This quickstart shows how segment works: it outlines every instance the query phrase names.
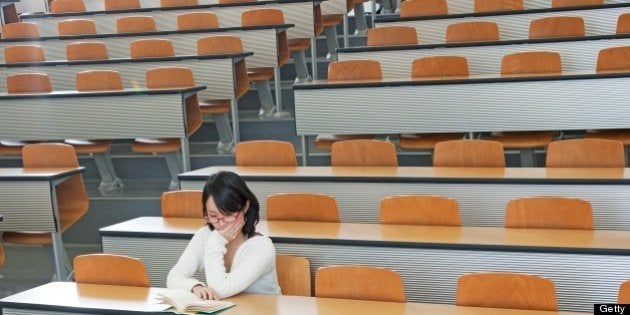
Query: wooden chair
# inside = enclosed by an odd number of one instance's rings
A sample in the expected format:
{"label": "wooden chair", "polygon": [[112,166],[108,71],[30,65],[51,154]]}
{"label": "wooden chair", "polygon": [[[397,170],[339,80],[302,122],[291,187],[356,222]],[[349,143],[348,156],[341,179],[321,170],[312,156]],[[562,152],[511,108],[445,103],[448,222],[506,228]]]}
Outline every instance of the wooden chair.
{"label": "wooden chair", "polygon": [[33,23],[25,22],[21,22],[17,23],[5,24],[2,27],[2,38],[6,39],[21,38],[35,38],[40,37],[40,32],[37,24]]}
{"label": "wooden chair", "polygon": [[130,43],[130,54],[131,58],[152,58],[167,57],[171,57],[175,56],[175,51],[171,41],[167,39],[159,39],[156,38],[152,39],[145,39],[135,40]]}
{"label": "wooden chair", "polygon": [[602,5],[604,4],[604,0],[552,0],[552,8],[567,7],[594,6]]}
{"label": "wooden chair", "polygon": [[195,0],[160,0],[160,6],[163,7],[174,7],[193,6],[197,6],[199,1]]}
{"label": "wooden chair", "polygon": [[58,22],[58,34],[61,36],[80,35],[84,35],[97,34],[96,24],[93,20],[87,19],[70,19]]}
{"label": "wooden chair", "polygon": [[7,91],[9,94],[28,93],[47,93],[52,92],[52,85],[50,79],[47,74],[39,73],[26,73],[22,74],[11,75],[7,77]]}
{"label": "wooden chair", "polygon": [[617,22],[616,33],[616,34],[620,35],[621,34],[626,34],[630,33],[630,13],[626,13],[619,15]]}
{"label": "wooden chair", "polygon": [[384,141],[359,139],[360,140],[351,140],[339,141],[332,144],[331,151],[331,165],[334,167],[348,166],[361,167],[396,167],[398,164],[396,149],[393,143]]}
{"label": "wooden chair", "polygon": [[327,267],[321,267],[316,271],[315,278],[315,296],[319,297],[361,300],[366,300],[404,303],[406,300],[402,278],[397,272],[382,268],[363,266],[331,266]]}
{"label": "wooden chair", "polygon": [[505,167],[505,158],[503,146],[500,142],[487,140],[453,140],[436,143],[433,158],[433,167]]}
{"label": "wooden chair", "polygon": [[334,197],[320,194],[314,194],[298,193],[286,194],[275,194],[267,196],[267,220],[274,221],[296,221],[319,222],[340,222],[338,209],[336,201]]}
{"label": "wooden chair", "polygon": [[404,45],[414,45],[418,44],[418,40],[416,28],[412,26],[388,26],[384,27],[372,28],[367,31],[367,46],[381,46]]}
{"label": "wooden chair", "polygon": [[185,30],[208,29],[212,29],[219,28],[219,22],[218,18],[216,14],[211,12],[191,12],[187,13],[178,15],[177,20],[177,26],[178,30]]}
{"label": "wooden chair", "polygon": [[501,39],[500,38],[498,24],[494,22],[482,21],[475,21],[471,22],[461,22],[448,25],[446,32],[446,43],[465,42],[497,41]]}
{"label": "wooden chair", "polygon": [[138,9],[142,8],[141,7],[140,0],[104,0],[104,2],[105,10],[109,11],[114,10]]}
{"label": "wooden chair", "polygon": [[[182,172],[181,158],[180,154],[181,146],[180,138],[160,139],[136,138],[132,144],[132,151],[137,153],[164,154],[171,177],[170,190],[174,190],[179,187],[178,174]],[[189,68],[183,67],[162,67],[147,70],[146,75],[146,84],[148,89],[157,88],[191,87],[196,85],[193,74]],[[190,136],[202,126],[202,117],[196,94],[186,99],[186,127],[187,135]]]}
{"label": "wooden chair", "polygon": [[572,16],[556,16],[554,17],[550,17],[538,19],[531,21],[529,28],[529,39],[550,38],[579,37],[585,36],[585,25],[582,17]]}
{"label": "wooden chair", "polygon": [[616,140],[589,138],[584,139],[576,139],[556,141],[550,143],[547,148],[546,167],[616,167],[623,168],[625,165],[624,148],[622,142]]}
{"label": "wooden chair", "polygon": [[107,48],[104,43],[100,42],[74,42],[66,46],[66,56],[68,61],[91,60],[105,60],[109,59],[109,56]]}
{"label": "wooden chair", "polygon": [[255,140],[253,141],[245,141],[237,143],[235,150],[235,162],[236,166],[280,166],[293,167],[297,166],[296,154],[292,143],[288,142],[272,140]]}
{"label": "wooden chair", "polygon": [[188,218],[203,218],[202,208],[202,191],[198,190],[181,190],[177,191],[164,192],[161,197],[161,212],[163,217]]}
{"label": "wooden chair", "polygon": [[86,8],[85,4],[83,0],[53,0],[50,4],[50,13],[62,13],[81,12],[85,12]]}
{"label": "wooden chair", "polygon": [[577,229],[592,230],[594,226],[592,208],[589,202],[581,199],[557,197],[531,197],[529,198],[518,198],[509,201],[506,207],[506,213],[505,224],[506,228],[556,229]]}
{"label": "wooden chair", "polygon": [[630,304],[630,280],[628,280],[623,282],[620,286],[618,294],[617,303],[622,304]]}
{"label": "wooden chair", "polygon": [[284,255],[276,255],[276,268],[279,284],[281,289],[282,295],[303,296],[311,296],[311,288],[310,265],[309,261],[304,257]]}
{"label": "wooden chair", "polygon": [[401,3],[400,12],[400,17],[413,17],[428,16],[447,15],[448,11],[447,0],[408,0]]}
{"label": "wooden chair", "polygon": [[144,263],[138,259],[127,256],[110,254],[89,254],[76,256],[74,260],[75,281],[78,283],[108,285],[128,286],[139,287],[150,287],[148,275]]}
{"label": "wooden chair", "polygon": [[436,196],[406,195],[400,195],[383,198],[380,203],[380,224],[414,225],[445,226],[461,226],[461,220],[458,203],[455,199]]}
{"label": "wooden chair", "polygon": [[519,309],[549,311],[557,311],[557,301],[554,283],[548,279],[537,276],[531,275],[511,273],[502,273],[494,272],[492,273],[478,273],[462,275],[459,279],[457,289],[456,305],[460,306],[483,307],[511,309]]}
{"label": "wooden chair", "polygon": [[524,10],[523,0],[475,0],[474,5],[474,13],[494,12],[517,11]]}
{"label": "wooden chair", "polygon": [[4,57],[6,63],[35,62],[41,62],[46,61],[44,51],[41,46],[35,45],[17,45],[15,46],[9,46],[4,48]]}
{"label": "wooden chair", "polygon": [[156,24],[154,18],[150,16],[128,16],[121,18],[117,19],[116,23],[117,33],[137,33],[152,32],[156,32],[157,30]]}

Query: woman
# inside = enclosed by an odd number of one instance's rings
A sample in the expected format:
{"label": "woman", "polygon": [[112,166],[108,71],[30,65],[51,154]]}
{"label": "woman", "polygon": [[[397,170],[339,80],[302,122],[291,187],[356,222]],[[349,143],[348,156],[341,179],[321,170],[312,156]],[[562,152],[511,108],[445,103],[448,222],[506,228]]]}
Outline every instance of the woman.
{"label": "woman", "polygon": [[[259,204],[255,196],[237,174],[230,172],[218,172],[210,177],[204,188],[202,196],[203,212],[207,225],[196,232],[177,263],[168,274],[167,285],[169,289],[184,289],[203,299],[222,299],[242,292],[271,294],[280,294],[275,265],[275,249],[270,239],[256,232],[255,227],[259,220]],[[205,270],[207,285],[193,277],[201,269]]]}

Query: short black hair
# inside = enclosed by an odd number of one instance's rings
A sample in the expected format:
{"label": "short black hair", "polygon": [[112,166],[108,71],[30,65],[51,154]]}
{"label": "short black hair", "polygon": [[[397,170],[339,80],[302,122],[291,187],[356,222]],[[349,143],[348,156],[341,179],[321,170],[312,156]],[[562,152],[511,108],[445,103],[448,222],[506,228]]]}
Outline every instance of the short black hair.
{"label": "short black hair", "polygon": [[[220,212],[225,215],[233,214],[241,211],[249,200],[249,207],[247,211],[244,215],[246,221],[242,231],[248,238],[254,236],[256,232],[255,227],[259,220],[259,211],[260,207],[257,199],[240,176],[235,173],[227,171],[220,171],[210,176],[204,187],[202,195],[203,213],[205,218],[207,215],[206,203],[211,196],[215,204]],[[214,231],[214,226],[208,222],[208,227]]]}

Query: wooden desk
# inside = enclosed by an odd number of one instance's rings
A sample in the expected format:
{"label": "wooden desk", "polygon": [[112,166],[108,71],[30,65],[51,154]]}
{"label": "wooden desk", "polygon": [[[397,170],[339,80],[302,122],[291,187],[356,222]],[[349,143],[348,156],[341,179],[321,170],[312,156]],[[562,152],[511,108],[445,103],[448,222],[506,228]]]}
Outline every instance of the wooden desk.
{"label": "wooden desk", "polygon": [[[261,221],[257,228],[259,232],[272,238],[278,253],[308,257],[312,274],[321,266],[351,264],[381,266],[400,272],[403,278],[408,301],[453,304],[455,300],[456,284],[459,276],[466,273],[486,271],[507,271],[536,274],[550,278],[555,282],[561,310],[592,311],[592,303],[615,302],[619,284],[630,277],[627,266],[630,261],[630,231],[592,231],[513,229],[480,227],[432,227],[366,224]],[[130,255],[141,259],[147,266],[153,285],[163,285],[169,270],[174,266],[194,232],[204,225],[203,219],[166,219],[159,217],[143,217],[100,229],[103,252]]]}
{"label": "wooden desk", "polygon": [[596,8],[576,8],[570,9],[560,8],[505,12],[485,14],[467,14],[431,17],[400,18],[395,16],[391,17],[380,17],[376,19],[376,27],[400,25],[414,26],[418,31],[418,42],[422,44],[436,44],[445,42],[447,26],[455,23],[477,21],[490,21],[498,23],[501,40],[529,39],[529,25],[532,20],[556,16],[581,16],[586,24],[586,36],[616,34],[617,17],[621,14],[628,12],[629,3],[617,3],[609,4]]}
{"label": "wooden desk", "polygon": [[68,275],[64,265],[64,250],[61,232],[58,228],[60,226],[58,208],[56,197],[56,186],[75,175],[80,174],[86,170],[82,167],[77,168],[0,168],[0,212],[4,218],[0,222],[0,231],[16,231],[51,232],[55,267],[57,278],[65,281]]}
{"label": "wooden desk", "polygon": [[24,140],[96,139],[131,139],[139,137],[158,138],[182,138],[182,154],[184,169],[190,169],[190,158],[185,110],[185,98],[206,88],[202,87],[167,89],[127,89],[119,91],[80,92],[74,91],[62,91],[38,94],[0,94],[0,134],[5,139]]}
{"label": "wooden desk", "polygon": [[[71,313],[128,314],[148,314],[161,311],[165,306],[156,303],[155,296],[163,288],[146,288],[53,282],[0,300],[0,305],[3,309],[3,314],[22,314],[26,311],[36,314],[50,314],[50,311],[59,311]],[[576,313],[514,310],[466,307],[460,307],[452,305],[409,303],[397,303],[291,296],[251,294],[243,294],[226,299],[237,305],[220,314],[230,315],[253,314],[290,314],[321,315],[336,314],[340,315],[361,313],[367,315],[375,315],[388,314],[395,315],[418,314],[487,315],[507,314],[522,315],[548,315],[552,314],[569,315]]]}
{"label": "wooden desk", "polygon": [[385,197],[402,194],[426,194],[452,197],[459,202],[463,226],[503,226],[506,202],[514,198],[530,196],[562,196],[582,198],[590,201],[594,209],[595,225],[597,229],[630,230],[630,174],[628,169],[595,169],[497,168],[448,168],[414,167],[381,168],[377,167],[249,167],[215,166],[184,173],[179,176],[181,189],[202,189],[208,176],[221,170],[232,171],[241,175],[258,198],[261,206],[261,218],[266,219],[266,198],[269,194],[299,192],[320,193],[334,196],[337,201],[342,222],[357,223],[378,223],[380,200]]}

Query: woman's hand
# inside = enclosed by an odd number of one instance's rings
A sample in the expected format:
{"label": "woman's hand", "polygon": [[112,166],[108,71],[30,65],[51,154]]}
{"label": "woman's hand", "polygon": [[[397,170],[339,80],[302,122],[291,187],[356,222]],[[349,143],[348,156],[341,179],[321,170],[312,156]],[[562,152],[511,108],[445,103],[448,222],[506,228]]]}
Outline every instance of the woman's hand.
{"label": "woman's hand", "polygon": [[243,212],[239,212],[236,217],[235,221],[234,221],[230,223],[224,228],[220,230],[219,231],[219,232],[228,242],[234,240],[240,234],[242,234],[242,229],[245,223],[244,216]]}
{"label": "woman's hand", "polygon": [[199,298],[205,300],[217,300],[221,299],[219,297],[214,290],[208,287],[201,285],[197,285],[192,288],[192,292]]}

